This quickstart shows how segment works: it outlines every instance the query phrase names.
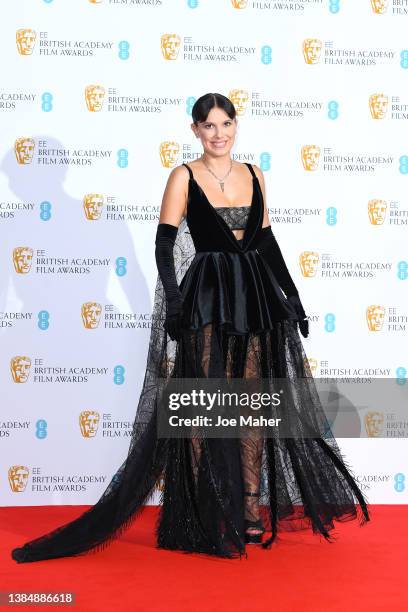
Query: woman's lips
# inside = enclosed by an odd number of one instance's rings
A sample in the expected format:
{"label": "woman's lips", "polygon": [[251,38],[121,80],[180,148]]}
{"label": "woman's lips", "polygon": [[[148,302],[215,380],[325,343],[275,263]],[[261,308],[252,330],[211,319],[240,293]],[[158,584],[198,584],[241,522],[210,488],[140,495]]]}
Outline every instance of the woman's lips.
{"label": "woman's lips", "polygon": [[220,141],[218,142],[212,142],[213,146],[217,147],[218,148],[222,148],[224,145],[225,147],[226,141]]}

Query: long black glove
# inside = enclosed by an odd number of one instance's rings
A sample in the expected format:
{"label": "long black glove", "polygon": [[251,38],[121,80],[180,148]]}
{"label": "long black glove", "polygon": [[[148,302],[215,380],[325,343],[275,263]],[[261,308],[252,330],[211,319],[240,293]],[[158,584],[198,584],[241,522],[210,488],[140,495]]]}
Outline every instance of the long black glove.
{"label": "long black glove", "polygon": [[164,325],[165,329],[172,340],[179,340],[181,333],[181,320],[183,303],[183,299],[177,282],[173,254],[174,245],[178,230],[176,226],[165,223],[158,223],[155,241],[155,256],[158,272],[162,282],[166,298],[166,317]]}
{"label": "long black glove", "polygon": [[264,257],[271,268],[286,296],[288,300],[293,306],[299,318],[298,324],[301,334],[306,338],[309,333],[309,327],[305,312],[300,299],[299,294],[284,260],[282,253],[270,226],[271,225],[261,228],[259,240],[257,241],[256,248],[260,254]]}

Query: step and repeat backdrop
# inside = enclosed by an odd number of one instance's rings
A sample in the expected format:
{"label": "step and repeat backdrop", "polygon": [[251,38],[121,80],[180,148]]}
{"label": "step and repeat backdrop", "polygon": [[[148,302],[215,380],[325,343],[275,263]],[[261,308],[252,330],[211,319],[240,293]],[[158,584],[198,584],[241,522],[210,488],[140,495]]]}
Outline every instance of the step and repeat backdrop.
{"label": "step and repeat backdrop", "polygon": [[[157,273],[154,257],[154,241],[163,191],[171,168],[199,157],[203,149],[191,130],[191,109],[196,99],[209,91],[229,96],[237,108],[238,131],[232,157],[256,164],[264,171],[270,220],[310,319],[310,336],[301,340],[316,377],[355,378],[369,386],[371,378],[394,379],[395,385],[405,385],[407,372],[408,76],[408,0],[71,0],[32,0],[8,5],[2,15],[0,107],[1,134],[0,151],[0,335],[0,502],[3,506],[95,503],[126,455],[145,370]],[[380,398],[362,413],[360,436],[338,441],[363,491],[373,503],[408,503],[406,421],[394,419],[389,403]]]}

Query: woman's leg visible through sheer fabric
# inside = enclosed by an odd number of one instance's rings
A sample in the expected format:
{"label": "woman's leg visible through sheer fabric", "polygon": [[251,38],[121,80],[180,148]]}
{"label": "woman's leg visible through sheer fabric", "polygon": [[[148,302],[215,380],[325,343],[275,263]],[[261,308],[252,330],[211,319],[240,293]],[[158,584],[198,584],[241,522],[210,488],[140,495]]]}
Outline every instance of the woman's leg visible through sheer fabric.
{"label": "woman's leg visible through sheer fabric", "polygon": [[[261,469],[264,442],[264,438],[261,430],[257,427],[248,427],[241,431],[240,450],[245,493],[244,498],[245,519],[251,521],[258,521],[260,517],[259,501]],[[255,392],[258,391],[256,380],[260,380],[260,348],[258,336],[250,336],[247,344],[244,375],[244,378],[253,380],[254,384],[253,387]],[[262,532],[260,528],[248,527],[247,531],[254,534]]]}
{"label": "woman's leg visible through sheer fabric", "polygon": [[[226,341],[226,346],[222,347],[222,343],[221,336],[215,335],[213,323],[209,323],[203,327],[196,339],[194,350],[194,357],[199,358],[199,362],[196,366],[197,376],[207,378],[213,376],[216,372],[218,375],[222,372],[228,379],[231,377],[232,359],[225,355],[225,365],[221,359],[220,355],[228,346],[228,338]],[[199,431],[192,428],[191,449],[191,459],[195,481],[197,484],[199,467],[202,450],[202,441]],[[228,353],[228,349],[224,352]]]}
{"label": "woman's leg visible through sheer fabric", "polygon": [[[253,388],[255,392],[259,391],[258,381],[261,377],[260,369],[260,344],[258,336],[251,335],[249,336],[229,336],[225,342],[223,349],[225,353],[225,361],[223,365],[223,371],[228,380],[232,376],[253,380]],[[260,428],[248,427],[245,431],[241,429],[240,450],[242,474],[245,492],[259,494],[264,438]],[[220,337],[214,338],[213,333],[213,325],[210,323],[203,327],[197,339],[198,345],[194,348],[200,359],[199,367],[201,376],[208,377],[213,374],[214,369],[218,370],[219,364],[212,363],[212,357],[219,359],[219,353],[222,342]],[[191,455],[194,478],[197,483],[200,460],[202,451],[200,433],[192,431]],[[259,497],[251,495],[244,495],[244,518],[254,522],[260,518]],[[261,529],[249,528],[252,533],[259,533]],[[211,350],[215,341],[217,346],[215,351]]]}
{"label": "woman's leg visible through sheer fabric", "polygon": [[[198,349],[200,355],[199,374],[208,378],[211,353],[212,329],[213,327],[211,323],[203,327],[202,332],[197,340],[198,344],[195,348],[196,353]],[[202,441],[198,430],[192,427],[191,448],[191,459],[194,478],[197,485],[200,460],[202,451]]]}

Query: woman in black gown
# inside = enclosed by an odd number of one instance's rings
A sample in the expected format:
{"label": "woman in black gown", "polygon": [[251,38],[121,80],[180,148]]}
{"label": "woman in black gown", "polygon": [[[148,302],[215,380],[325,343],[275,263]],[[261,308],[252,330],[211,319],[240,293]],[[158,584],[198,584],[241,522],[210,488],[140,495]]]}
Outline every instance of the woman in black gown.
{"label": "woman in black gown", "polygon": [[[163,483],[156,531],[158,548],[204,553],[231,558],[246,554],[246,543],[259,543],[268,549],[280,530],[310,529],[332,542],[334,522],[358,518],[361,526],[369,520],[367,502],[345,462],[325,417],[299,334],[308,337],[308,322],[300,298],[269,224],[263,176],[258,166],[232,161],[230,153],[237,132],[236,110],[229,98],[213,93],[199,97],[192,110],[192,129],[204,148],[201,158],[172,170],[165,189],[157,231],[155,253],[158,270],[146,371],[127,456],[97,503],[76,519],[12,550],[12,558],[21,563],[81,554],[102,549],[127,529],[154,493],[159,482]],[[261,429],[252,428],[243,437],[217,439],[197,431],[191,437],[165,438],[157,436],[158,406],[167,381],[181,378],[241,378],[247,381],[267,380],[288,379],[295,413],[289,437],[266,436]]]}

